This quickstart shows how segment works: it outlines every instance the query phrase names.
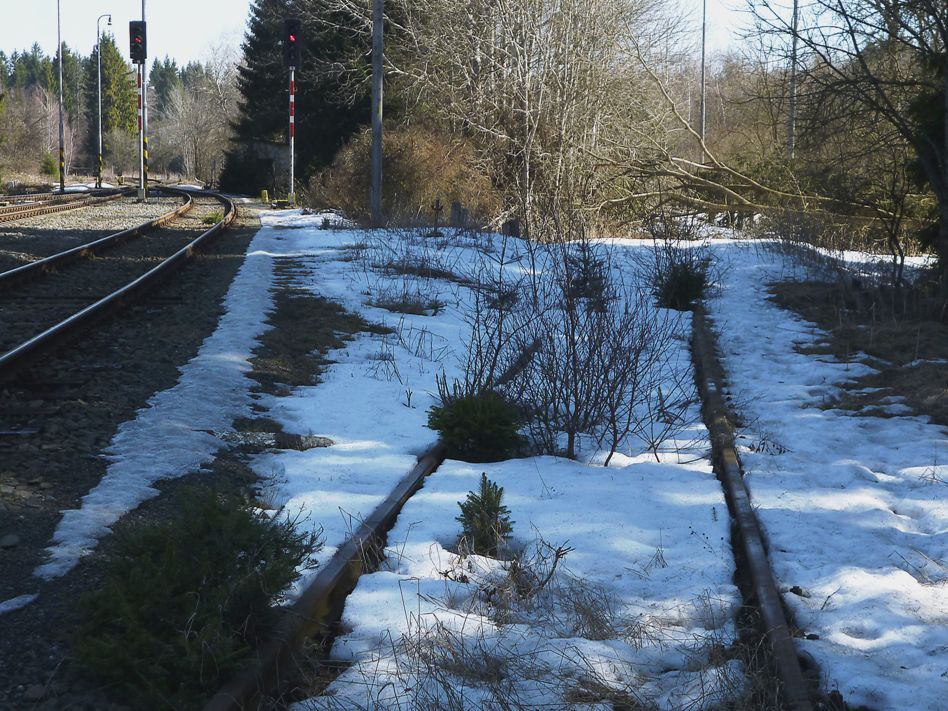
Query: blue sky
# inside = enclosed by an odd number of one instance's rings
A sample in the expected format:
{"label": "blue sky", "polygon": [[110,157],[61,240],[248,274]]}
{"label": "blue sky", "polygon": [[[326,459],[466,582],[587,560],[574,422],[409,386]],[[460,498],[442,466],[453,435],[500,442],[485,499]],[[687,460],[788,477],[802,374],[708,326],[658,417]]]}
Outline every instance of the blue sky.
{"label": "blue sky", "polygon": [[[238,46],[242,38],[251,0],[146,0],[149,60],[167,54],[181,62],[202,59],[211,45],[225,41]],[[112,28],[106,27],[106,20],[101,20],[103,29],[112,31],[123,54],[128,54],[128,21],[141,18],[141,0],[61,0],[63,41],[83,54],[91,53],[96,40],[96,21],[99,15],[112,13]],[[12,50],[29,48],[35,40],[49,54],[54,54],[56,46],[56,0],[0,0],[0,49],[9,54]],[[178,18],[188,18],[180,26],[175,24]]]}
{"label": "blue sky", "polygon": [[[203,58],[211,45],[223,41],[236,46],[240,44],[251,0],[147,0],[146,13],[149,26],[149,59],[167,54],[181,62]],[[127,54],[128,34],[128,21],[141,17],[141,0],[61,0],[63,35],[64,42],[84,54],[89,54],[95,42],[96,17],[109,12],[113,15],[113,32],[122,51]],[[35,40],[51,55],[56,51],[56,0],[0,0],[0,49],[8,53],[16,49],[28,49]],[[744,0],[708,0],[708,43],[713,52],[733,44],[733,30],[744,22],[744,16],[737,9],[744,7]],[[701,0],[680,0],[682,7],[690,13],[696,33],[700,32]],[[176,19],[185,16],[189,19],[178,27],[175,23]]]}
{"label": "blue sky", "polygon": [[[708,0],[708,23],[707,34],[708,46],[712,52],[738,46],[739,41],[735,35],[741,29],[749,24],[748,14],[744,11],[747,5],[746,0]],[[700,37],[700,27],[702,6],[700,0],[681,0],[682,6],[692,13],[692,18]]]}

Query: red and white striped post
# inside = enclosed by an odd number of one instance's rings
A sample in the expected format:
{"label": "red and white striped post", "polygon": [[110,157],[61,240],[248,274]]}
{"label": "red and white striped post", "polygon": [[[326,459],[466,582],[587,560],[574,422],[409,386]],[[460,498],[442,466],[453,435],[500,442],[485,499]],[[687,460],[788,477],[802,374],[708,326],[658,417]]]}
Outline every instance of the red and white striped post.
{"label": "red and white striped post", "polygon": [[289,91],[289,136],[290,170],[290,178],[288,200],[291,204],[295,204],[295,96],[296,92],[295,79],[295,67],[290,66]]}
{"label": "red and white striped post", "polygon": [[139,191],[138,198],[142,201],[146,200],[145,172],[145,152],[143,116],[143,81],[144,65],[139,63],[137,75],[138,101],[138,123],[139,145]]}

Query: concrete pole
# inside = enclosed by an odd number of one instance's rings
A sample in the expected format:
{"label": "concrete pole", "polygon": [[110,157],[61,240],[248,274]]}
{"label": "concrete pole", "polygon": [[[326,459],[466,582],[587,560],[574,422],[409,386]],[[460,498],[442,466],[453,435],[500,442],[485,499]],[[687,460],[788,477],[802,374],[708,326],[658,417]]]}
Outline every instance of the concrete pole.
{"label": "concrete pole", "polygon": [[103,150],[102,123],[102,82],[101,59],[101,34],[100,25],[101,19],[108,17],[111,26],[111,15],[103,14],[97,20],[97,41],[96,45],[97,61],[97,69],[98,123],[98,149],[96,181],[96,187],[101,188],[102,184]]}
{"label": "concrete pole", "polygon": [[383,224],[382,209],[382,138],[384,38],[383,34],[384,0],[374,0],[373,4],[372,83],[371,109],[372,119],[372,167],[370,205],[372,225],[378,227]]}
{"label": "concrete pole", "polygon": [[295,78],[295,67],[290,66],[289,86],[289,138],[290,170],[288,200],[292,206],[296,203],[295,187],[295,97],[296,93]]}
{"label": "concrete pole", "polygon": [[707,8],[707,0],[703,0],[702,30],[701,51],[700,101],[700,136],[703,143],[706,135],[706,30]]}
{"label": "concrete pole", "polygon": [[63,82],[63,56],[61,34],[61,1],[57,0],[57,33],[58,43],[57,47],[58,61],[59,95],[59,167],[60,191],[64,193],[65,167],[65,142],[64,119]]}
{"label": "concrete pole", "polygon": [[792,40],[789,97],[787,144],[787,158],[792,161],[795,153],[795,128],[797,95],[797,64],[798,42],[798,0],[794,0],[793,4],[792,27]]}

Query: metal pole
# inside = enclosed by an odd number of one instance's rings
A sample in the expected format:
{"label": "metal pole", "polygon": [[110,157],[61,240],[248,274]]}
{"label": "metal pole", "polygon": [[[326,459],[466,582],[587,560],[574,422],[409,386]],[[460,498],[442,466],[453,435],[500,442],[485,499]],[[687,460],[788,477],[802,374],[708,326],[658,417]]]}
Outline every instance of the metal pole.
{"label": "metal pole", "polygon": [[139,186],[138,197],[139,201],[144,201],[146,197],[144,181],[144,158],[143,123],[142,78],[144,68],[144,64],[139,64],[137,72],[138,104],[138,123],[139,145]]}
{"label": "metal pole", "polygon": [[[142,183],[143,199],[147,202],[148,178],[148,113],[147,90],[147,69],[146,71],[147,58],[143,60],[141,69],[142,81],[142,139],[143,143],[142,154],[142,158],[143,178]],[[145,10],[146,1],[142,0],[142,22],[146,21]]]}
{"label": "metal pole", "polygon": [[383,102],[383,75],[384,39],[383,34],[384,0],[374,0],[373,9],[373,33],[372,56],[373,71],[372,80],[372,179],[370,201],[372,225],[377,227],[382,225],[381,195],[382,191],[382,124]]}
{"label": "metal pole", "polygon": [[289,81],[289,142],[290,164],[290,173],[288,199],[291,205],[295,203],[295,96],[296,92],[295,81],[295,67],[291,66],[289,69],[290,74]]}
{"label": "metal pole", "polygon": [[105,17],[109,17],[109,23],[111,26],[111,15],[103,14],[97,20],[97,41],[96,45],[97,61],[97,85],[98,107],[98,144],[97,175],[96,186],[100,189],[102,186],[103,149],[102,126],[102,90],[101,61],[101,38],[100,21]]}
{"label": "metal pole", "polygon": [[701,55],[700,101],[700,137],[703,144],[706,133],[706,30],[707,8],[707,0],[703,0],[702,32]]}
{"label": "metal pole", "polygon": [[64,193],[65,167],[65,142],[64,119],[63,92],[63,58],[61,34],[61,1],[57,0],[57,29],[58,47],[57,52],[58,56],[59,94],[59,165],[60,191]]}
{"label": "metal pole", "polygon": [[797,63],[798,41],[798,0],[794,0],[793,4],[792,27],[792,41],[789,98],[787,153],[788,160],[793,160],[795,151],[795,127],[797,95]]}

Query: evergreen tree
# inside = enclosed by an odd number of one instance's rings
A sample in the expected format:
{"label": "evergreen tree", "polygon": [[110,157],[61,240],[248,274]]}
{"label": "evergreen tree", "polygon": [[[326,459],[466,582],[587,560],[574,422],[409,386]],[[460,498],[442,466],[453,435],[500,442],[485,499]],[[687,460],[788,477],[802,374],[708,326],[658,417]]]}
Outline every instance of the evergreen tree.
{"label": "evergreen tree", "polygon": [[0,49],[0,94],[4,93],[9,85],[10,73],[10,63],[5,53]]}
{"label": "evergreen tree", "polygon": [[167,112],[172,92],[182,84],[178,66],[175,60],[171,59],[166,55],[164,59],[154,61],[149,77],[149,84],[154,92],[154,104],[153,108],[156,116],[164,116]]}
{"label": "evergreen tree", "polygon": [[221,184],[230,190],[252,192],[261,187],[274,187],[261,184],[270,173],[269,165],[256,159],[247,145],[259,141],[287,144],[288,140],[288,73],[284,63],[282,43],[284,20],[290,17],[303,17],[301,44],[301,66],[297,68],[296,127],[297,179],[304,180],[315,170],[330,163],[337,150],[363,125],[369,121],[368,93],[362,90],[354,99],[338,77],[328,69],[332,62],[365,70],[369,47],[353,33],[338,28],[351,21],[331,11],[326,0],[253,0],[248,29],[242,48],[244,61],[239,68],[240,116],[235,125],[237,146],[228,156]]}
{"label": "evergreen tree", "polygon": [[[66,117],[72,126],[79,117],[79,109],[82,105],[83,82],[87,60],[85,60],[64,44],[63,49],[63,101]],[[52,68],[54,79],[52,87],[58,92],[59,59],[55,56],[52,60]]]}
{"label": "evergreen tree", "polygon": [[52,91],[56,86],[52,60],[44,54],[38,43],[34,43],[29,53],[13,53],[12,86],[21,91],[37,86],[46,91]]}
{"label": "evergreen tree", "polygon": [[[111,132],[118,130],[129,135],[135,134],[137,130],[137,89],[132,77],[132,70],[126,62],[119,51],[112,35],[103,35],[100,44],[102,55],[102,118],[103,132],[105,143],[104,152],[109,153],[108,136]],[[97,53],[95,50],[86,65],[85,80],[85,109],[89,127],[87,135],[86,148],[89,156],[97,155],[98,114],[97,74],[98,60]]]}

